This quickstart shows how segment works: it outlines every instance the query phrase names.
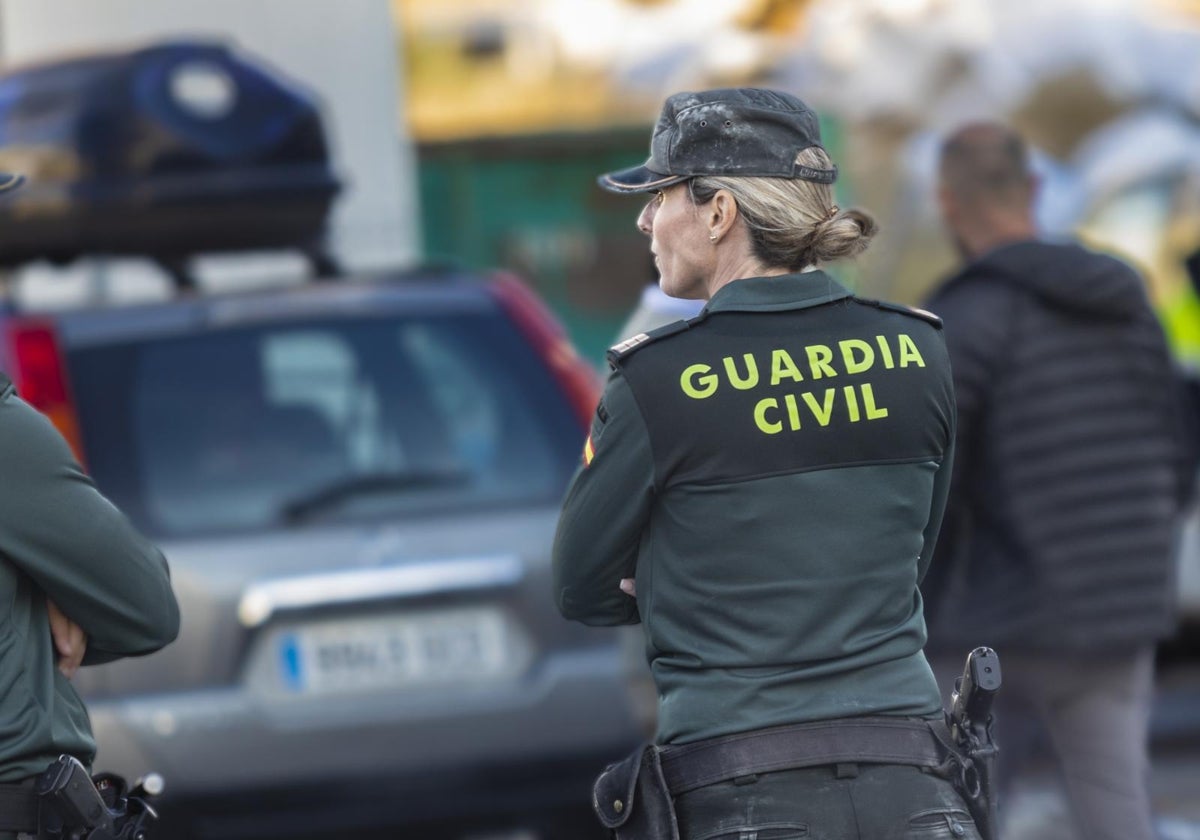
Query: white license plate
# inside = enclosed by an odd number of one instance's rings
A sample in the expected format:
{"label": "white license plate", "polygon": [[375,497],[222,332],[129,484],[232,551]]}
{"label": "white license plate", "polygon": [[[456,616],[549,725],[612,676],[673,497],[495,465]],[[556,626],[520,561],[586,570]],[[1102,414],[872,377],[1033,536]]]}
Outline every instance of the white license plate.
{"label": "white license plate", "polygon": [[283,634],[278,643],[284,685],[296,692],[326,693],[496,679],[512,672],[513,660],[508,621],[504,613],[494,607],[436,611],[311,624]]}

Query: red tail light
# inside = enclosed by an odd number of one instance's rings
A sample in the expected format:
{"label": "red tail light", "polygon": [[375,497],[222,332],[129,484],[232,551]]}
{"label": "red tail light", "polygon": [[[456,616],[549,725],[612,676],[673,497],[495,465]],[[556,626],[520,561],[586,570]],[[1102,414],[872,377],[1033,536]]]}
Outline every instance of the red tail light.
{"label": "red tail light", "polygon": [[579,356],[558,320],[525,283],[513,275],[499,272],[490,288],[495,296],[542,358],[566,393],[583,429],[588,429],[602,390],[596,372]]}
{"label": "red tail light", "polygon": [[24,400],[47,416],[67,441],[78,459],[83,463],[83,451],[77,415],[67,379],[65,363],[54,327],[50,322],[30,319],[22,319],[10,323],[7,332],[12,368],[10,372],[18,393]]}

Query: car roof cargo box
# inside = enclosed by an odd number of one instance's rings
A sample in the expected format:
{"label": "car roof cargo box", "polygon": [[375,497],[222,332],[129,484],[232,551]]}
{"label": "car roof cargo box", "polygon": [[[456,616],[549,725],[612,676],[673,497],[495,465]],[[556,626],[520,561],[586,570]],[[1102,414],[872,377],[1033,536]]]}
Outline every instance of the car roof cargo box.
{"label": "car roof cargo box", "polygon": [[321,114],[314,97],[219,42],[171,42],[126,52],[91,55],[25,68],[0,76],[0,171],[19,172],[29,180],[21,189],[0,196],[0,265],[11,266],[42,258],[61,263],[89,254],[149,256],[171,268],[197,253],[294,247],[308,255],[321,271],[331,267],[322,244],[327,216],[340,186],[332,170]]}

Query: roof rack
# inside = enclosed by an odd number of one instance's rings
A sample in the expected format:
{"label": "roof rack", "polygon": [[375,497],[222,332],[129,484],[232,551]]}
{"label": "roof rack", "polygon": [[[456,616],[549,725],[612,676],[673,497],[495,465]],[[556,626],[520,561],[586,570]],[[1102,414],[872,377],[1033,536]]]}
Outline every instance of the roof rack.
{"label": "roof rack", "polygon": [[197,287],[189,261],[199,254],[283,249],[301,252],[319,280],[337,278],[341,272],[326,243],[327,220],[341,183],[333,171],[319,106],[314,96],[222,42],[174,41],[123,52],[107,52],[39,65],[0,76],[0,171],[21,171],[29,179],[22,188],[0,195],[0,267],[17,267],[40,259],[63,265],[84,256],[136,256],[156,261],[181,291]]}

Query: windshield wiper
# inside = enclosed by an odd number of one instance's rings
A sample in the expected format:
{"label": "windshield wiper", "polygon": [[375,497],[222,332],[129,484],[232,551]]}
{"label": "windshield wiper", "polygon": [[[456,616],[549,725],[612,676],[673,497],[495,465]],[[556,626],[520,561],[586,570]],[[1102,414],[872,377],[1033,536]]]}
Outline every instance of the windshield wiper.
{"label": "windshield wiper", "polygon": [[389,492],[461,486],[469,481],[470,475],[467,471],[433,471],[381,472],[347,477],[298,495],[280,506],[279,515],[282,520],[290,524],[302,522],[323,511],[333,508],[354,497]]}

